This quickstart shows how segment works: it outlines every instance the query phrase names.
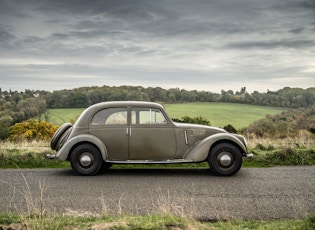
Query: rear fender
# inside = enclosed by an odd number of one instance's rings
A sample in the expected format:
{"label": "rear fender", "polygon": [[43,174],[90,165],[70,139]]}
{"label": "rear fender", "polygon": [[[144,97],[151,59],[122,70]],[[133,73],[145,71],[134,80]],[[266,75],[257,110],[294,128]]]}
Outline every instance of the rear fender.
{"label": "rear fender", "polygon": [[100,150],[103,160],[106,161],[108,156],[106,147],[102,141],[97,137],[92,135],[86,134],[83,134],[76,136],[67,141],[64,145],[58,152],[56,156],[57,159],[64,161],[68,159],[70,153],[74,146],[75,146],[81,143],[90,143],[94,145]]}
{"label": "rear fender", "polygon": [[228,142],[233,143],[241,149],[243,153],[247,152],[245,145],[237,138],[235,136],[228,133],[219,133],[210,136],[204,139],[196,144],[185,153],[184,158],[186,160],[191,160],[194,162],[201,162],[206,160],[208,156],[209,152],[209,151],[213,145],[214,145],[218,142],[224,142],[224,141]]}

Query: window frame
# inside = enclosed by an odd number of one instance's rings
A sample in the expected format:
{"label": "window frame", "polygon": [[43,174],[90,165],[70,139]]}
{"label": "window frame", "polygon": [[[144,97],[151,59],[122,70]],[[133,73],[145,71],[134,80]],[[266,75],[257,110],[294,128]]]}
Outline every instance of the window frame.
{"label": "window frame", "polygon": [[[132,107],[131,109],[130,118],[130,122],[132,126],[142,126],[144,125],[157,126],[159,125],[164,126],[169,124],[167,117],[164,113],[163,111],[158,108],[146,107]],[[155,112],[155,115],[154,115],[156,118],[156,114],[160,114],[164,119],[164,122],[155,122],[152,120],[153,112]],[[147,122],[143,123],[142,124],[141,117],[141,112],[149,112],[149,119]]]}
{"label": "window frame", "polygon": [[[94,113],[94,114],[91,119],[90,124],[92,126],[127,126],[129,123],[129,111],[128,107],[121,106],[123,107],[113,107],[103,108]],[[108,124],[106,123],[111,116],[116,113],[125,113],[125,118],[124,123],[110,123]],[[95,119],[98,114],[102,115],[103,117],[103,121],[101,122],[93,122],[94,118]],[[115,112],[109,113],[104,119],[104,114],[99,114],[111,110],[117,111]]]}

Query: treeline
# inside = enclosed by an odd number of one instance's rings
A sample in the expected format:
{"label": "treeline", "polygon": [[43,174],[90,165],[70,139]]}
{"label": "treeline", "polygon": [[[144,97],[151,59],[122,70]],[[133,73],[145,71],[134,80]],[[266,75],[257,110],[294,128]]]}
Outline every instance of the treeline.
{"label": "treeline", "polygon": [[256,105],[282,107],[290,108],[311,107],[315,102],[315,87],[306,89],[286,87],[277,91],[269,91],[261,93],[256,91],[249,93],[246,91],[246,87],[242,87],[240,90],[235,92],[231,90],[226,91],[222,90],[220,94],[207,91],[188,90],[176,88],[168,89],[163,89],[159,87],[150,87],[146,88],[139,86],[122,86],[116,87],[104,86],[100,87],[95,86],[91,87],[84,87],[67,90],[60,90],[51,92],[43,91],[25,90],[25,92],[7,91],[2,92],[0,87],[0,106],[8,102],[12,104],[4,107],[9,107],[12,105],[17,105],[21,100],[25,100],[31,98],[37,98],[45,103],[47,108],[78,108],[87,107],[98,102],[109,101],[129,100],[144,101],[151,101],[167,103],[203,102],[220,102],[239,103]]}
{"label": "treeline", "polygon": [[166,103],[208,102],[220,102],[239,103],[268,106],[284,107],[289,108],[311,108],[315,102],[315,87],[306,89],[286,87],[277,91],[270,91],[263,93],[256,92],[248,93],[245,86],[238,91],[234,92],[231,90],[226,91],[222,90],[220,94],[207,91],[188,90],[176,88],[170,89],[163,89],[159,87],[150,87],[146,88],[139,86],[122,86],[116,87],[104,86],[100,87],[94,86],[92,87],[83,87],[70,90],[60,90],[51,92],[47,91],[42,91],[26,90],[23,92],[11,91],[2,91],[0,87],[0,139],[8,138],[9,132],[9,128],[16,123],[25,121],[31,118],[40,118],[43,114],[50,115],[45,113],[47,108],[84,108],[96,103],[106,101],[130,100],[143,101],[152,101]]}
{"label": "treeline", "polygon": [[150,101],[170,103],[197,102],[220,102],[239,103],[257,105],[281,107],[293,108],[308,107],[313,105],[315,101],[315,87],[306,89],[286,87],[277,91],[269,91],[265,93],[260,93],[256,91],[249,93],[246,91],[246,87],[242,87],[240,91],[233,92],[232,90],[226,91],[222,90],[220,94],[206,91],[188,90],[176,88],[170,89],[163,89],[159,87],[152,88],[152,87],[145,88],[140,86],[125,86],[115,87],[104,86],[100,87],[84,87],[71,90],[65,90],[55,91],[51,93],[46,92],[44,96],[48,108],[70,108],[87,107],[93,104],[104,101],[132,100],[143,101]]}

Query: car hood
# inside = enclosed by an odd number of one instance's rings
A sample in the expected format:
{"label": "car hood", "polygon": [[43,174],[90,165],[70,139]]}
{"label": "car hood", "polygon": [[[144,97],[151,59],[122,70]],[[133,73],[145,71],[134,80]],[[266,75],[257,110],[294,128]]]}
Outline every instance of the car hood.
{"label": "car hood", "polygon": [[227,133],[227,131],[221,128],[219,128],[211,126],[197,124],[181,123],[175,123],[175,124],[178,128],[189,129],[197,129],[209,131],[215,133]]}

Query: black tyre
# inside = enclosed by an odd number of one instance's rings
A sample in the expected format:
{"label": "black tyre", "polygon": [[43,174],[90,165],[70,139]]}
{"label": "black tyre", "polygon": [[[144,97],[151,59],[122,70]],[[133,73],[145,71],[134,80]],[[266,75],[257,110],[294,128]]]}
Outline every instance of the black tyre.
{"label": "black tyre", "polygon": [[64,123],[54,134],[51,140],[50,145],[51,149],[55,150],[57,149],[57,145],[59,140],[66,131],[71,127],[72,127],[72,124],[70,123]]}
{"label": "black tyre", "polygon": [[103,163],[101,169],[103,170],[107,170],[111,168],[113,164],[112,163],[104,162]]}
{"label": "black tyre", "polygon": [[211,171],[215,174],[221,176],[230,176],[236,173],[240,170],[242,163],[242,156],[241,152],[235,145],[228,143],[221,143],[213,147],[210,152],[208,157],[208,161]]}
{"label": "black tyre", "polygon": [[88,144],[83,144],[78,146],[71,152],[70,159],[72,169],[78,174],[84,176],[94,175],[98,173],[101,167],[103,162],[101,154],[98,148],[97,149],[94,145]]}

